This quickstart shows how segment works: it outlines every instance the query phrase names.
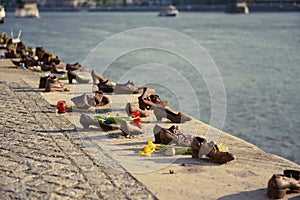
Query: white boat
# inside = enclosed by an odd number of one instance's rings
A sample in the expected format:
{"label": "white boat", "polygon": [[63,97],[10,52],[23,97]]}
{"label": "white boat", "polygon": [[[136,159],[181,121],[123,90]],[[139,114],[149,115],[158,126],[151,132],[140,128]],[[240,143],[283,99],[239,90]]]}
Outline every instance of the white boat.
{"label": "white boat", "polygon": [[22,18],[27,17],[40,18],[39,11],[37,4],[38,3],[23,3],[18,5],[15,11],[15,17],[19,17]]}
{"label": "white boat", "polygon": [[0,5],[0,23],[4,23],[6,14],[4,6]]}
{"label": "white boat", "polygon": [[164,8],[159,12],[158,16],[174,17],[178,16],[179,15],[179,11],[177,10],[175,6],[169,5],[168,7]]}

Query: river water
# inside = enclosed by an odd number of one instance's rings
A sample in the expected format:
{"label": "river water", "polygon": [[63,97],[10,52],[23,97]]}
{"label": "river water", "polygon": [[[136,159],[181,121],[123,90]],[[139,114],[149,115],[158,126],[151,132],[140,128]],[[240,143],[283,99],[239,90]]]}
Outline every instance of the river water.
{"label": "river water", "polygon": [[[16,37],[18,30],[22,30],[21,40],[31,47],[41,46],[61,57],[63,61],[70,63],[78,62],[83,63],[87,56],[98,44],[112,36],[127,30],[144,27],[159,27],[177,31],[191,38],[199,43],[209,55],[216,66],[223,81],[226,94],[226,115],[224,125],[223,130],[254,144],[268,152],[282,156],[290,160],[300,163],[300,115],[300,78],[300,13],[252,13],[248,15],[230,15],[222,13],[182,13],[178,18],[166,18],[158,17],[152,12],[145,13],[107,12],[98,13],[86,12],[41,12],[41,19],[22,19],[14,18],[12,13],[7,13],[6,23],[0,26],[1,30],[10,33],[12,29]],[[198,101],[197,105],[183,100],[188,106],[184,112],[210,124],[212,109],[211,94],[206,85],[205,80],[199,81],[193,70],[185,60],[168,52],[151,49],[142,49],[118,57],[104,74],[114,80],[118,80],[121,74],[126,72],[134,66],[140,66],[144,64],[154,63],[173,68],[187,78],[196,94]],[[157,91],[162,98],[168,99],[174,109],[181,109],[177,94],[161,84]],[[179,48],[189,48],[170,36],[170,40],[156,42],[160,43],[178,44]]]}

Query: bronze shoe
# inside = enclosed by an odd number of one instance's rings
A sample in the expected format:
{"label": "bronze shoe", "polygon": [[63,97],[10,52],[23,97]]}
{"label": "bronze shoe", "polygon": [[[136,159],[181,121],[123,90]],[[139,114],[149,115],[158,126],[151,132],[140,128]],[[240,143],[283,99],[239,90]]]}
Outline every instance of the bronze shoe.
{"label": "bronze shoe", "polygon": [[167,144],[165,145],[174,144],[178,146],[189,147],[190,148],[193,137],[190,135],[186,135],[182,133],[178,130],[178,126],[172,126],[167,129],[165,128],[163,128],[156,124],[153,129],[154,137],[155,139],[154,143],[159,144]]}
{"label": "bronze shoe", "polygon": [[67,63],[66,66],[66,70],[69,70],[67,71],[71,70],[72,71],[77,70],[81,68],[81,65],[78,63],[71,64]]}
{"label": "bronze shoe", "polygon": [[95,105],[92,104],[94,104],[94,100],[92,96],[93,95],[88,95],[85,93],[81,95],[76,97],[71,98],[71,100],[75,105],[76,106],[79,108],[83,109],[87,109]]}
{"label": "bronze shoe", "polygon": [[58,91],[60,92],[65,91],[64,84],[58,80],[59,79],[55,76],[50,76],[47,80],[46,82],[45,89],[46,92],[51,92]]}
{"label": "bronze shoe", "polygon": [[114,92],[117,94],[138,94],[140,93],[140,89],[134,85],[135,84],[131,81],[126,82],[128,83],[123,84],[117,83],[115,87]]}
{"label": "bronze shoe", "polygon": [[289,192],[300,193],[300,182],[292,177],[286,177],[285,175],[279,174],[274,174],[270,179],[268,182],[267,195],[269,198],[274,199],[280,199],[284,198],[288,191]]}
{"label": "bronze shoe", "polygon": [[84,78],[81,77],[74,72],[75,71],[68,70],[67,74],[69,82],[69,84],[72,84],[72,80],[74,79],[78,82],[76,83],[83,83],[81,84],[89,83],[90,81],[90,79]]}
{"label": "bronze shoe", "polygon": [[143,91],[141,95],[141,96],[138,97],[139,108],[143,110],[147,109],[148,110],[154,107],[155,106],[159,105],[164,107],[168,105],[168,101],[161,101],[158,95],[154,95],[155,90],[150,88],[145,87],[144,89],[143,87]]}
{"label": "bronze shoe", "polygon": [[121,130],[125,136],[130,135],[140,135],[144,133],[144,130],[142,128],[130,123],[131,122],[129,122],[125,120],[123,120],[122,122],[121,120],[120,127]]}
{"label": "bronze shoe", "polygon": [[89,115],[85,114],[81,114],[80,119],[80,123],[83,127],[85,129],[89,129],[91,125],[92,126],[95,126],[100,128],[104,131],[109,131],[116,130],[120,128],[119,125],[115,124],[106,124],[105,122],[101,122],[97,120],[90,117]]}
{"label": "bronze shoe", "polygon": [[95,126],[99,128],[100,128],[99,121],[90,117],[89,115],[85,114],[81,114],[80,119],[79,121],[81,125],[82,125],[84,129],[87,129],[91,126]]}
{"label": "bronze shoe", "polygon": [[201,157],[206,156],[208,157],[210,162],[216,163],[219,164],[223,164],[229,162],[229,161],[234,160],[234,155],[228,152],[223,152],[219,151],[218,147],[212,142],[207,143],[207,142],[204,138],[198,137],[194,137],[194,138],[191,144],[192,152],[192,157],[195,158],[203,158]]}
{"label": "bronze shoe", "polygon": [[105,96],[104,95],[102,91],[96,91],[95,93],[94,102],[94,106],[102,106],[107,105],[110,101],[109,97]]}
{"label": "bronze shoe", "polygon": [[181,112],[175,113],[169,109],[165,108],[161,106],[156,106],[152,109],[154,109],[154,113],[158,121],[160,121],[163,119],[161,118],[166,118],[172,122],[175,123],[183,123],[192,120],[192,118],[186,115]]}
{"label": "bronze shoe", "polygon": [[125,109],[126,112],[128,116],[131,116],[131,114],[137,111],[138,109],[140,113],[140,117],[148,117],[150,115],[148,110],[142,110],[138,108],[130,103],[127,103]]}

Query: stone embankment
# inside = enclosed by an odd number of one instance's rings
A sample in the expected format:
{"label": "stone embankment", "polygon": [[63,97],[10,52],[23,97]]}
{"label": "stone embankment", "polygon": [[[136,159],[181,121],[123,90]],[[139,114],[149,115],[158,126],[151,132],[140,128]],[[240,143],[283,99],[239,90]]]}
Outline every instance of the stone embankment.
{"label": "stone embankment", "polygon": [[[69,104],[72,96],[79,95],[82,88],[74,88],[78,84],[67,85],[73,89],[70,93],[45,93],[37,87],[41,74],[16,68],[7,60],[1,60],[0,65],[0,114],[1,118],[0,127],[0,158],[0,193],[1,199],[207,199],[215,199],[224,200],[237,199],[241,200],[266,199],[266,190],[267,182],[273,174],[280,174],[286,169],[293,169],[300,170],[300,165],[274,155],[268,154],[255,146],[222,131],[219,141],[228,147],[230,152],[235,155],[236,159],[226,164],[220,165],[211,163],[201,160],[195,160],[185,155],[177,155],[173,157],[158,156],[148,157],[142,157],[138,153],[153,137],[152,129],[155,123],[167,128],[172,124],[165,121],[157,122],[153,116],[143,121],[146,134],[141,137],[131,138],[121,137],[121,131],[103,132],[98,129],[84,130],[78,122],[81,112],[77,111],[60,114],[52,112],[57,101],[63,99]],[[112,104],[99,110],[101,115],[116,114],[121,115],[125,114],[124,108],[129,98],[133,103],[137,103],[136,96],[126,95],[108,95],[112,100]],[[200,121],[194,119],[184,124],[179,124],[179,128],[185,133],[196,131],[199,136],[204,136],[208,129],[218,132],[220,131]],[[288,194],[287,198],[293,199],[300,198],[298,194]],[[81,86],[90,88],[90,84]],[[91,112],[90,115],[100,114]]]}

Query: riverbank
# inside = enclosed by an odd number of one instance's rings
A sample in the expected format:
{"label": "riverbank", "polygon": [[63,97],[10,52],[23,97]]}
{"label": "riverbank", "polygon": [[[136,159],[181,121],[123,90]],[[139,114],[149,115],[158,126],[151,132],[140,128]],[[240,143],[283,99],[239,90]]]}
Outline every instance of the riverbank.
{"label": "riverbank", "polygon": [[[144,120],[144,127],[147,133],[140,137],[128,139],[120,136],[120,131],[102,132],[96,128],[89,131],[82,128],[78,121],[81,112],[69,112],[60,115],[51,112],[58,100],[66,100],[67,104],[71,105],[71,98],[80,94],[80,91],[90,91],[91,84],[76,84],[70,85],[65,81],[66,87],[72,88],[72,91],[67,93],[45,93],[38,88],[40,73],[34,73],[30,71],[19,69],[14,67],[9,60],[4,59],[0,61],[1,81],[8,84],[19,83],[21,88],[23,80],[30,88],[23,92],[34,92],[39,95],[50,104],[42,109],[46,114],[55,121],[62,118],[66,119],[76,127],[76,131],[71,133],[64,131],[65,139],[68,144],[72,145],[89,157],[93,162],[81,160],[77,161],[86,166],[85,171],[89,172],[97,166],[103,166],[110,169],[106,171],[110,176],[116,176],[123,170],[129,173],[140,183],[159,199],[219,199],[223,200],[236,199],[266,199],[266,190],[267,182],[273,174],[282,173],[286,169],[293,169],[300,170],[300,165],[272,154],[268,154],[254,145],[231,135],[229,133],[221,132],[221,138],[217,141],[228,147],[230,152],[236,156],[236,159],[224,165],[219,165],[198,160],[194,160],[190,156],[178,155],[174,157],[154,156],[153,158],[143,157],[137,153],[146,145],[148,140],[154,140],[152,130],[154,125],[157,124],[167,128],[173,124],[165,122],[157,122],[152,112],[150,117]],[[124,109],[128,99],[133,103],[137,104],[136,95],[107,95],[111,98],[112,103],[100,109],[99,113],[103,115],[125,115]],[[216,133],[220,131],[200,121],[194,119],[191,121],[183,124],[179,124],[179,129],[186,133],[193,132],[196,128],[199,136],[204,136],[209,128]],[[103,184],[103,177],[95,175],[93,182],[97,187],[101,188]],[[46,131],[50,138],[55,136],[58,132],[63,131],[63,127],[56,127],[56,129]],[[68,157],[74,156],[71,147],[65,146],[61,151]],[[122,179],[114,179],[113,182],[121,188],[127,185],[121,182]],[[116,166],[110,162],[106,163],[107,159],[104,155],[108,155],[120,166]],[[41,168],[33,166],[32,168],[42,177]],[[36,113],[41,111],[33,109],[27,112]],[[297,194],[286,196],[289,198],[297,197]],[[130,198],[140,198],[137,196],[129,195]],[[112,144],[113,148],[109,148],[106,144]],[[97,113],[90,112],[89,115],[97,115]],[[172,174],[168,173],[171,169],[175,172]],[[54,194],[60,193],[56,191],[50,191]],[[5,143],[9,147],[13,143]],[[13,182],[16,186],[21,183]],[[48,185],[48,181],[42,183]],[[23,114],[18,112],[19,117]],[[47,123],[44,124],[47,130]],[[90,164],[85,165],[84,161]],[[39,190],[34,185],[34,189]],[[56,141],[59,145],[60,140]]]}
{"label": "riverbank", "polygon": [[[95,8],[84,7],[39,7],[40,12],[159,12],[162,8],[158,6],[151,6],[147,7],[139,6],[128,6],[124,7],[120,6],[114,7],[93,7]],[[275,2],[271,4],[265,3],[252,3],[248,4],[250,12],[295,12],[300,11],[300,4],[294,3],[295,4],[290,3],[280,2]],[[176,6],[180,12],[225,12],[226,5],[185,5],[183,6]],[[15,7],[7,7],[5,11],[11,12],[15,12]]]}

